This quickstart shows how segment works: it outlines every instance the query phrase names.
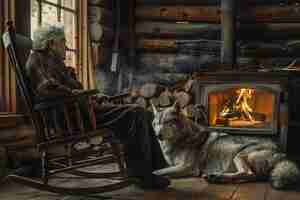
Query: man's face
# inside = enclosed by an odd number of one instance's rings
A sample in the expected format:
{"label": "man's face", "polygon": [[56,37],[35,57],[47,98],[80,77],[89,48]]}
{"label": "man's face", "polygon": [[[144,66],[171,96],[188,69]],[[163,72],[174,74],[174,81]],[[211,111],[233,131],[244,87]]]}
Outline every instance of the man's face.
{"label": "man's face", "polygon": [[52,51],[57,55],[61,57],[63,59],[65,59],[66,53],[66,42],[65,38],[61,38],[63,39],[56,39],[51,41],[49,46]]}

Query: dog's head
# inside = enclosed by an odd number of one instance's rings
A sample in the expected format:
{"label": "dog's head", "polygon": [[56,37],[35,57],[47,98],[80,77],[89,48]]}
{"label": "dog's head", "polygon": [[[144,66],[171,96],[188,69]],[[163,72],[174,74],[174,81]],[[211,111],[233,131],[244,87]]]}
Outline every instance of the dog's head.
{"label": "dog's head", "polygon": [[202,136],[207,135],[205,127],[190,120],[182,114],[180,106],[176,102],[173,106],[166,108],[161,111],[157,110],[153,104],[152,105],[153,110],[154,114],[154,119],[152,123],[155,133],[159,140],[163,141],[167,141],[173,143],[183,142],[188,140],[192,140],[196,139],[198,142],[203,141],[201,138]]}

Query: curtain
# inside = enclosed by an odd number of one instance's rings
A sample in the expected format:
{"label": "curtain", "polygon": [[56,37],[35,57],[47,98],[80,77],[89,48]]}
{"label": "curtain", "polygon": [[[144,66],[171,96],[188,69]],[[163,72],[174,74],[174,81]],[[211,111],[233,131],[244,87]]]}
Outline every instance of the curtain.
{"label": "curtain", "polygon": [[6,22],[9,20],[13,20],[11,21],[15,22],[15,1],[17,0],[0,0],[0,31],[1,35],[0,56],[0,112],[10,112],[15,113],[16,111],[16,79],[15,74],[13,70],[9,65],[8,56],[2,44],[2,35],[5,31],[6,27]]}
{"label": "curtain", "polygon": [[96,71],[95,69],[96,65],[94,56],[94,50],[91,43],[89,35],[88,14],[88,1],[77,1],[78,5],[79,13],[77,22],[79,31],[78,32],[78,46],[79,51],[78,56],[79,56],[78,60],[79,62],[77,65],[77,70],[79,78],[82,83],[84,87],[84,89],[92,89],[96,88]]}

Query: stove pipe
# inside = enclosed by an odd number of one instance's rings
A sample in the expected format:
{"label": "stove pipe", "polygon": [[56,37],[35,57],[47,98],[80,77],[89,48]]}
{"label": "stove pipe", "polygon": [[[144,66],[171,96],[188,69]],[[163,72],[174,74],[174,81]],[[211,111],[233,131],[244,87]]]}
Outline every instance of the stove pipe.
{"label": "stove pipe", "polygon": [[237,4],[236,0],[221,0],[221,17],[222,41],[223,41],[221,49],[221,62],[222,64],[231,65],[233,69],[234,68],[236,64],[236,22],[237,8]]}

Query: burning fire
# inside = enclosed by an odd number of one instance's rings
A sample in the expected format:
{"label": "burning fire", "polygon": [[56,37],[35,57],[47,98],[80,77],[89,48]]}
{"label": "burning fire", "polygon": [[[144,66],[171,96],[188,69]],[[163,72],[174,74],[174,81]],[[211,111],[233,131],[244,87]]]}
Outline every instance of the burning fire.
{"label": "burning fire", "polygon": [[272,104],[267,105],[264,100],[273,101],[273,95],[265,91],[259,90],[254,89],[256,88],[231,88],[221,92],[213,93],[209,96],[210,100],[209,115],[210,124],[212,125],[228,127],[247,127],[254,128],[269,126],[270,119],[272,119],[273,109]]}
{"label": "burning fire", "polygon": [[250,105],[251,103],[254,92],[254,89],[243,88],[236,90],[236,92],[237,94],[235,98],[229,100],[229,102],[227,102],[220,114],[221,117],[226,118],[240,118],[242,117],[249,121],[254,122],[255,120],[252,115],[253,111],[253,110]]}
{"label": "burning fire", "polygon": [[241,111],[247,116],[249,120],[253,122],[254,121],[251,115],[251,114],[253,111],[254,110],[250,107],[248,102],[251,101],[252,97],[252,95],[254,92],[254,90],[252,89],[247,89],[243,88],[239,90],[238,89],[239,96],[236,102],[236,104],[241,106]]}

